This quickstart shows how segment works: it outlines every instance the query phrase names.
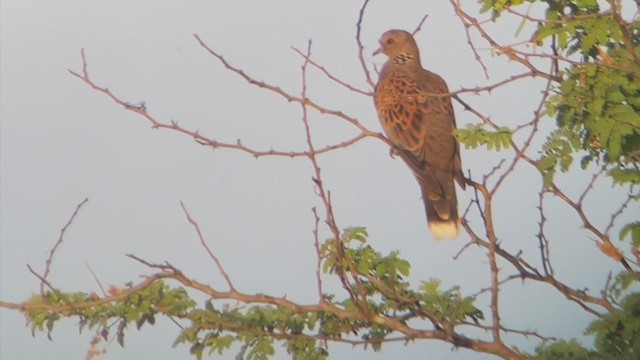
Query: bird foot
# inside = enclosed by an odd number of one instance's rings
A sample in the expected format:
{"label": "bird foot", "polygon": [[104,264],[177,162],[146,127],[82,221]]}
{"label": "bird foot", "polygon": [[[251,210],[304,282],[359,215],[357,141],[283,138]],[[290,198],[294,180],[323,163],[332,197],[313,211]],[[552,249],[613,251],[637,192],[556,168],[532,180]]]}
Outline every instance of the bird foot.
{"label": "bird foot", "polygon": [[399,153],[398,149],[395,147],[391,147],[389,151],[389,155],[392,159],[396,159],[395,158]]}

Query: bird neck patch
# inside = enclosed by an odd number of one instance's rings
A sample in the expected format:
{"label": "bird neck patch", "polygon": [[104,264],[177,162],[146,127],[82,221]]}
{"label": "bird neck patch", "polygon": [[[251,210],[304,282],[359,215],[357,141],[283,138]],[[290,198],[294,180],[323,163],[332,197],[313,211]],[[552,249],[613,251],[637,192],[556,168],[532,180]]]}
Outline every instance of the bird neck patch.
{"label": "bird neck patch", "polygon": [[397,55],[393,58],[393,62],[396,64],[404,64],[412,62],[414,59],[413,55],[406,53],[402,53]]}

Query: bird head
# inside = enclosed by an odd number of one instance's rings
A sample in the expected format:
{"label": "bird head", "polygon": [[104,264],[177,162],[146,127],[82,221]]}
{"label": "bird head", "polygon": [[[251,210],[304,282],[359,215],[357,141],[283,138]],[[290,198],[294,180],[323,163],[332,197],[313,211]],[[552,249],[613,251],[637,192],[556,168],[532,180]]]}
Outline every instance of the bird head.
{"label": "bird head", "polygon": [[419,51],[416,42],[411,33],[403,30],[389,30],[383,34],[379,40],[380,47],[372,55],[383,53],[389,57],[389,59],[396,63],[402,64],[416,61],[419,65]]}

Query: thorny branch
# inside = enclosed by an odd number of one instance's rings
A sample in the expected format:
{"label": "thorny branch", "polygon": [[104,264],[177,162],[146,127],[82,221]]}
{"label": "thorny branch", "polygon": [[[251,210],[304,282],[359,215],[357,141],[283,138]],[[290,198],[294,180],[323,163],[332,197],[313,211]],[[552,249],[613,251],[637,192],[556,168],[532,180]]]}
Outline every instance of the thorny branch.
{"label": "thorny branch", "polygon": [[372,79],[364,57],[364,47],[362,43],[361,37],[362,25],[366,8],[370,0],[364,0],[363,4],[359,12],[358,20],[356,24],[356,35],[355,37],[358,48],[358,57],[359,61],[367,82],[372,89],[375,85]]}
{"label": "thorny branch", "polygon": [[369,96],[373,95],[371,91],[366,91],[359,88],[355,87],[331,74],[325,67],[319,64],[311,59],[304,53],[295,47],[291,47],[294,51],[305,59],[310,64],[322,72],[325,76],[341,86],[355,93],[359,93],[363,95]]}
{"label": "thorny branch", "polygon": [[518,55],[511,46],[505,46],[494,40],[477,19],[462,9],[460,4],[460,0],[450,0],[456,14],[463,24],[464,28],[474,28],[491,47],[496,50],[498,54],[506,56],[508,59],[521,64],[530,70],[534,75],[532,76],[538,76],[558,82],[562,79],[557,76],[541,71],[527,59]]}
{"label": "thorny branch", "polygon": [[540,257],[543,268],[544,274],[547,275],[554,276],[554,272],[551,260],[549,242],[545,234],[545,226],[547,222],[547,219],[544,212],[545,207],[543,207],[545,190],[543,185],[542,188],[538,194],[538,211],[540,215],[540,220],[538,224],[538,233],[535,235],[538,237],[539,243]]}
{"label": "thorny branch", "polygon": [[414,36],[420,31],[421,31],[423,25],[427,19],[429,15],[427,14],[423,16],[423,17],[418,24],[412,33]]}
{"label": "thorny branch", "polygon": [[[515,130],[521,130],[531,127],[523,145],[518,145],[512,139],[511,146],[516,155],[506,171],[502,172],[498,179],[489,192],[483,191],[485,205],[481,209],[478,198],[471,203],[477,203],[480,215],[484,220],[486,211],[491,209],[492,197],[514,169],[519,160],[524,160],[542,174],[537,166],[537,162],[525,154],[538,131],[540,121],[543,116],[543,108],[553,84],[558,81],[556,63],[559,57],[525,53],[517,50],[510,46],[499,46],[482,27],[480,22],[463,11],[458,1],[451,1],[468,34],[468,28],[475,28],[480,34],[498,53],[507,55],[509,59],[519,62],[529,69],[528,75],[534,77],[543,74],[547,81],[546,87],[542,95],[537,109],[534,113],[533,120],[520,126]],[[514,265],[523,278],[530,278],[549,283],[570,299],[577,302],[582,308],[596,315],[600,314],[585,303],[592,303],[611,311],[612,306],[605,297],[600,298],[591,296],[584,298],[585,293],[580,290],[574,290],[557,280],[554,276],[550,258],[549,244],[544,232],[544,225],[546,221],[542,207],[543,193],[541,191],[539,204],[540,218],[538,237],[543,270],[542,276],[536,269],[524,262],[520,255],[515,256],[505,253],[500,256]],[[607,234],[612,227],[613,221],[619,214],[614,214],[610,224],[604,232],[599,231],[589,220],[581,205],[584,198],[592,189],[593,182],[597,176],[594,176],[591,183],[585,188],[578,203],[574,202],[568,197],[554,184],[550,192],[573,208],[582,220],[585,227],[598,237],[602,241],[599,245],[605,254],[603,243],[610,252],[617,249],[610,240]],[[472,231],[468,222],[463,221],[463,225],[467,230],[472,238],[472,243],[482,242],[481,246],[492,250],[492,244],[495,237],[492,233],[490,225],[484,222],[483,227],[487,233],[488,240],[482,240]],[[490,119],[474,109],[456,95],[454,98],[460,102],[466,110],[474,114],[482,121],[494,129],[499,129],[496,123]],[[545,73],[537,69],[526,59],[534,55],[551,61],[551,69]],[[628,271],[632,270],[623,256],[621,255],[617,259]],[[488,186],[485,178],[481,187],[481,191]],[[571,62],[573,60],[562,58],[559,60]],[[468,248],[468,243],[461,251]],[[477,48],[471,43],[472,49]],[[477,192],[479,186],[474,186]],[[626,206],[623,204],[620,211]],[[467,39],[471,42],[469,34]],[[517,55],[524,56],[519,59]],[[618,249],[616,254],[621,254]]]}
{"label": "thorny branch", "polygon": [[319,235],[319,229],[320,217],[318,216],[317,209],[313,206],[312,211],[314,218],[314,227],[312,233],[313,233],[314,243],[317,258],[315,276],[316,274],[316,281],[318,293],[318,301],[321,303],[325,301],[322,279],[322,262],[323,258],[320,246]]}
{"label": "thorny branch", "polygon": [[90,199],[86,198],[79,203],[71,216],[67,222],[62,228],[59,235],[58,239],[54,246],[50,251],[49,256],[45,263],[45,269],[40,286],[40,293],[43,294],[47,278],[51,270],[54,255],[56,251],[63,241],[65,233],[73,222],[80,210],[83,205],[87,203]]}
{"label": "thorny branch", "polygon": [[230,289],[233,290],[234,288],[233,284],[229,276],[223,267],[220,261],[217,257],[211,250],[206,242],[204,237],[200,229],[198,222],[194,219],[192,217],[187,209],[185,204],[181,200],[180,205],[189,223],[192,225],[196,232],[199,239],[201,245],[205,250],[211,259],[213,260],[221,275],[225,280]]}
{"label": "thorny branch", "polygon": [[[307,153],[302,151],[262,150],[258,150],[245,146],[239,138],[235,143],[229,143],[221,142],[203,135],[198,132],[187,129],[181,126],[178,122],[173,120],[168,123],[164,123],[158,120],[147,110],[146,106],[142,103],[136,105],[121,99],[108,88],[97,85],[90,77],[85,54],[83,49],[81,53],[83,71],[80,73],[70,70],[69,71],[72,75],[80,79],[87,84],[93,89],[106,95],[119,105],[123,106],[126,110],[131,111],[141,116],[151,123],[153,129],[166,129],[178,132],[186,135],[192,138],[201,145],[208,146],[214,149],[232,149],[241,151],[249,154],[257,158],[267,156],[277,156],[294,158],[301,157],[308,157]],[[316,149],[316,156],[353,145],[366,137],[375,137],[380,139],[386,141],[384,137],[378,133],[371,132],[359,124],[356,119],[347,117],[347,121],[353,124],[357,124],[357,127],[362,130],[361,134],[342,142]],[[334,115],[340,117],[345,115],[340,112],[322,108],[315,104],[314,108],[319,109],[319,112]],[[300,102],[302,99],[292,97],[280,89],[275,87],[269,86],[273,89],[277,89],[282,96],[293,102]],[[259,83],[252,79],[249,82]]]}
{"label": "thorny branch", "polygon": [[[459,0],[450,1],[465,30],[468,44],[488,79],[488,72],[472,36],[472,29],[498,54],[525,67],[525,71],[489,85],[462,88],[445,95],[452,97],[487,126],[498,130],[499,123],[475,109],[461,98],[466,94],[490,93],[494,89],[526,79],[541,77],[547,80],[532,119],[515,126],[515,131],[527,132],[521,142],[511,141],[513,157],[509,162],[504,159],[482,176],[481,182],[468,181],[476,193],[464,212],[462,225],[471,239],[454,258],[474,245],[486,251],[490,274],[490,286],[480,290],[475,296],[488,293],[490,297],[491,320],[489,324],[467,323],[462,324],[491,332],[491,341],[469,338],[444,327],[426,312],[414,315],[430,321],[434,330],[422,330],[408,325],[405,319],[377,314],[370,309],[360,281],[370,281],[387,296],[398,301],[408,301],[373,277],[361,278],[345,255],[331,200],[331,193],[324,184],[317,156],[353,145],[369,136],[389,144],[384,136],[368,129],[354,117],[308,99],[306,77],[309,65],[317,69],[333,82],[357,94],[370,96],[372,92],[357,88],[338,78],[321,65],[311,59],[311,41],[306,52],[293,48],[304,60],[302,67],[302,88],[300,96],[289,94],[277,86],[260,81],[230,63],[220,54],[208,46],[198,35],[194,35],[200,46],[221,63],[225,69],[238,75],[248,83],[278,95],[289,102],[300,104],[308,149],[303,151],[257,150],[246,146],[239,140],[234,143],[220,142],[178,125],[178,121],[160,122],[143,105],[134,105],[121,99],[106,87],[99,86],[90,78],[84,49],[81,53],[83,71],[70,73],[126,109],[143,117],[156,129],[167,129],[189,136],[201,145],[244,152],[256,157],[271,156],[308,158],[313,168],[313,181],[324,210],[324,221],[331,233],[339,256],[347,266],[338,265],[338,278],[358,309],[347,310],[325,300],[321,273],[322,259],[319,238],[320,217],[316,208],[312,209],[315,221],[312,233],[317,254],[316,277],[318,296],[318,304],[304,305],[282,298],[261,294],[246,294],[237,290],[219,260],[209,248],[196,220],[191,217],[185,205],[181,205],[187,219],[194,228],[201,244],[215,264],[228,285],[228,291],[220,291],[190,278],[170,264],[154,264],[133,255],[128,256],[157,272],[130,289],[79,304],[72,304],[47,281],[54,253],[62,242],[63,236],[87,198],[80,204],[61,232],[58,241],[50,253],[43,276],[28,268],[41,281],[41,295],[46,287],[61,296],[66,306],[43,304],[16,304],[0,301],[0,307],[25,311],[38,308],[66,314],[77,314],[80,310],[121,300],[144,289],[157,280],[172,279],[186,287],[220,300],[233,300],[247,304],[268,304],[288,309],[295,313],[330,313],[340,318],[380,325],[393,329],[399,336],[388,337],[380,342],[411,341],[418,339],[436,339],[449,342],[455,346],[498,355],[506,359],[525,359],[505,344],[501,334],[512,333],[552,340],[536,332],[512,329],[505,326],[501,318],[500,288],[516,279],[529,280],[547,284],[586,311],[600,317],[603,309],[611,312],[615,306],[606,298],[611,279],[610,275],[600,296],[590,295],[587,291],[574,288],[556,278],[551,261],[550,243],[545,232],[546,216],[543,209],[545,195],[552,195],[567,204],[580,218],[584,227],[598,238],[599,243],[617,250],[608,236],[616,221],[634,197],[631,193],[611,218],[605,229],[601,230],[594,225],[583,207],[584,200],[590,193],[599,174],[595,174],[576,202],[555,184],[549,189],[542,189],[538,195],[539,217],[537,239],[542,271],[532,265],[521,251],[509,252],[494,227],[494,197],[522,161],[538,170],[537,161],[527,154],[539,131],[545,104],[553,87],[560,82],[558,62],[579,66],[583,63],[559,55],[552,44],[552,54],[525,52],[512,45],[504,45],[495,40],[479,20],[464,10]],[[351,124],[360,132],[357,136],[322,148],[314,148],[308,108]],[[365,59],[361,33],[364,16],[369,0],[365,0],[360,10],[356,27],[355,41],[358,47],[358,58],[366,81],[372,88],[374,84]],[[306,338],[366,346],[371,341],[331,337],[320,334],[296,334],[269,332],[262,335],[280,339]],[[610,0],[612,17],[619,24],[625,45],[632,46],[629,30],[620,15],[618,1]],[[500,278],[501,269],[497,264],[501,258],[515,269],[515,274]],[[634,270],[619,250],[617,259],[628,272]],[[480,226],[470,223],[469,218],[476,209],[482,221]],[[549,60],[550,69],[543,71],[538,68],[538,59]],[[240,332],[233,324],[220,324],[223,329]],[[534,21],[531,16],[507,10],[530,21]],[[578,17],[561,19],[563,23],[578,21]],[[637,55],[632,52],[632,61],[640,65]],[[425,15],[414,32],[419,31],[425,20]],[[616,64],[601,64],[615,69]]]}
{"label": "thorny branch", "polygon": [[[345,261],[343,244],[340,238],[340,231],[335,219],[330,197],[330,192],[326,190],[322,179],[321,170],[315,154],[315,148],[312,139],[307,110],[307,105],[303,102],[301,103],[302,117],[302,121],[304,125],[306,139],[309,150],[309,154],[308,158],[312,165],[315,175],[312,179],[316,187],[318,196],[322,201],[325,211],[325,222],[328,226],[332,234],[340,262]],[[347,278],[344,267],[338,266],[338,276],[344,288],[349,294],[350,298],[357,304],[362,307],[361,310],[365,311],[365,307],[358,300],[358,294],[355,293]],[[306,73],[311,51],[311,41],[309,41],[304,63],[302,66],[302,88],[301,95],[303,99],[306,99],[307,84],[306,83]]]}
{"label": "thorny branch", "polygon": [[[148,276],[142,281],[129,289],[124,289],[116,294],[106,298],[93,299],[83,303],[76,303],[72,306],[57,306],[40,303],[36,304],[16,304],[4,302],[0,302],[1,307],[30,311],[43,309],[62,314],[73,314],[81,310],[119,301],[143,290],[158,280],[171,279],[190,289],[200,292],[215,300],[233,300],[247,304],[268,304],[288,309],[296,314],[315,313],[325,313],[332,314],[341,319],[369,322],[385,327],[392,328],[402,336],[383,340],[381,342],[410,341],[417,339],[431,339],[446,340],[446,333],[436,330],[425,330],[413,328],[400,319],[373,314],[366,315],[358,310],[346,310],[328,302],[306,305],[296,303],[285,298],[271,296],[263,294],[246,294],[233,289],[226,291],[220,291],[188,277],[178,269],[170,264],[156,264],[149,262],[134,255],[128,254],[127,256],[158,272]],[[498,355],[506,359],[527,359],[502,344],[480,340],[469,339],[461,335],[456,335],[453,340],[455,345],[479,351]],[[340,338],[309,335],[297,335],[318,340],[341,342]],[[356,345],[366,345],[373,341],[345,339],[341,341]],[[286,334],[276,335],[277,339],[293,339],[296,335]],[[232,331],[240,329],[228,329]]]}

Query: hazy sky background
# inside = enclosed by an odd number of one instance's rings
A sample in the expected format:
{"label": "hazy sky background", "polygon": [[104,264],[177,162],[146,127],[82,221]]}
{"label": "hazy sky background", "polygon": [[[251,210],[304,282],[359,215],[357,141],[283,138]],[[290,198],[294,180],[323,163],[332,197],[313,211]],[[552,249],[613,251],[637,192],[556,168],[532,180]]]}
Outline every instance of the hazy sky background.
{"label": "hazy sky background", "polygon": [[[198,33],[207,44],[254,77],[299,95],[302,59],[289,46],[304,49],[309,39],[313,39],[312,58],[343,80],[368,90],[357,56],[355,29],[360,1],[55,1],[1,1],[0,111],[0,299],[19,303],[38,290],[38,280],[27,272],[26,263],[42,271],[49,251],[79,201],[89,198],[56,254],[50,280],[63,291],[100,291],[84,263],[88,263],[103,283],[121,285],[151,271],[123,256],[130,252],[153,262],[168,261],[200,281],[225,290],[225,285],[183,214],[178,202],[183,200],[239,290],[248,293],[263,292],[304,303],[317,302],[311,207],[321,205],[313,190],[311,166],[307,160],[270,157],[256,159],[240,151],[211,150],[176,132],[152,130],[148,121],[125,110],[68,73],[66,69],[81,70],[80,48],[85,48],[91,78],[130,103],[144,101],[149,112],[161,121],[177,120],[183,126],[220,141],[242,143],[255,149],[304,150],[306,145],[299,106],[251,85],[228,71],[196,43],[192,35]],[[484,252],[470,247],[458,261],[451,260],[468,239],[465,234],[455,242],[434,242],[427,230],[418,186],[404,163],[390,157],[386,144],[369,138],[353,146],[320,157],[325,183],[331,193],[339,227],[366,226],[372,247],[385,252],[396,249],[412,263],[412,283],[435,277],[442,279],[445,288],[461,284],[466,296],[489,284],[489,270]],[[424,14],[430,15],[417,38],[425,67],[445,77],[451,90],[492,83],[527,70],[482,50],[492,78],[487,81],[466,42],[465,32],[448,0],[434,1],[371,1],[361,32],[366,54],[376,49],[379,35],[390,28],[414,29]],[[548,336],[577,337],[592,318],[544,285],[514,282],[503,289],[503,317],[508,327],[539,330]],[[609,269],[619,271],[619,267],[600,253],[573,213],[557,201],[547,201],[557,276],[581,288],[601,289]],[[496,226],[504,247],[537,260],[537,194],[540,178],[529,165],[521,164],[496,199]],[[50,343],[42,333],[33,338],[19,313],[1,309],[0,358],[10,360],[45,358],[83,359],[93,332],[78,334],[75,320],[58,323]],[[514,126],[531,120],[544,81],[529,80],[477,96],[466,94],[464,98],[501,125]],[[126,349],[110,343],[105,359],[189,359],[188,346],[170,347],[180,330],[164,317],[156,326],[127,332]],[[311,69],[308,81],[308,96],[327,107],[349,113],[373,131],[381,131],[371,98],[344,90]],[[381,358],[477,359],[488,358],[434,340],[386,345],[382,353],[331,345],[332,358]],[[317,145],[341,142],[357,134],[357,130],[346,122],[310,111],[311,127]],[[602,227],[625,194],[600,180],[600,188],[584,205],[595,224]],[[463,165],[477,180],[511,152],[462,151]],[[518,23],[513,20],[486,25],[498,39],[512,39]],[[589,178],[580,173],[558,180],[571,195],[579,194]],[[458,126],[479,121],[456,105]],[[458,191],[461,209],[471,200],[472,191]],[[366,56],[368,67],[380,66],[386,58]],[[344,292],[327,279],[327,289],[344,297]],[[531,351],[537,342],[519,339],[520,346]],[[630,209],[622,220],[638,218],[638,209]],[[504,275],[514,273],[510,266],[503,263]],[[330,235],[323,227],[321,239]]]}

